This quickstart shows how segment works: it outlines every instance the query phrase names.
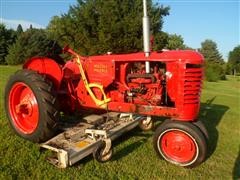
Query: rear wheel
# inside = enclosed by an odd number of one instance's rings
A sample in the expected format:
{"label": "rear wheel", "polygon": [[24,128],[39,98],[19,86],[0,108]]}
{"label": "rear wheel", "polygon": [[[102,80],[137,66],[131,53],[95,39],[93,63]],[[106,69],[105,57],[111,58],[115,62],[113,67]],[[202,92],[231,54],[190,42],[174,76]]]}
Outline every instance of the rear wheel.
{"label": "rear wheel", "polygon": [[58,107],[56,95],[54,95],[52,83],[46,80],[43,76],[39,74],[34,71],[28,70],[20,70],[11,76],[6,86],[5,93],[5,107],[10,126],[11,126],[15,133],[24,138],[31,141],[36,142],[42,142],[47,140],[55,134],[56,130],[56,123],[59,117]]}
{"label": "rear wheel", "polygon": [[188,122],[171,121],[167,121],[167,122],[160,125],[156,130],[153,140],[154,147],[157,153],[167,161],[180,166],[189,167],[194,167],[200,164],[205,160],[207,152],[207,148],[206,139],[200,129],[194,125]]}

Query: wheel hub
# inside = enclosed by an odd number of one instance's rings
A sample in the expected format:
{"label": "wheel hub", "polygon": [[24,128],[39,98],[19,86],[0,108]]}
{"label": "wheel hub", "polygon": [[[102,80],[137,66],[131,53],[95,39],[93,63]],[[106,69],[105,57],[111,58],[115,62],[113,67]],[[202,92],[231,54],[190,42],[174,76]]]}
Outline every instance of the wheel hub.
{"label": "wheel hub", "polygon": [[178,163],[185,163],[189,162],[194,159],[196,153],[196,149],[195,144],[192,138],[185,133],[180,131],[174,130],[172,131],[167,132],[162,136],[160,144],[162,148],[162,150],[165,156],[172,161],[174,161]]}
{"label": "wheel hub", "polygon": [[22,114],[27,116],[31,116],[33,111],[33,107],[32,106],[31,101],[26,101],[28,102],[21,103],[16,106],[16,113],[18,114]]}
{"label": "wheel hub", "polygon": [[22,82],[18,82],[13,85],[13,86],[10,92],[9,97],[9,111],[14,124],[16,128],[20,131],[25,134],[29,134],[33,132],[36,128],[38,124],[39,113],[39,109],[37,101],[35,96],[33,92],[29,86]]}

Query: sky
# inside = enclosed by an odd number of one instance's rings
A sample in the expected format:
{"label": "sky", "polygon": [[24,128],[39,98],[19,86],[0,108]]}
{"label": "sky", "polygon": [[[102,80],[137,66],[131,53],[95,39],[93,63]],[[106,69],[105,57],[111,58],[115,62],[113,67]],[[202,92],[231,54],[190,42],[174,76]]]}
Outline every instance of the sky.
{"label": "sky", "polygon": [[[228,53],[236,46],[240,44],[240,0],[154,0],[154,2],[158,2],[166,6],[170,6],[170,15],[164,18],[163,31],[173,34],[175,33],[180,35],[184,38],[185,44],[193,48],[200,48],[203,41],[207,39],[211,39],[217,43],[220,52],[226,61],[227,59]],[[21,24],[25,30],[32,24],[35,28],[45,28],[53,16],[58,15],[58,16],[68,11],[70,5],[73,5],[77,2],[74,0],[0,0],[0,22],[4,22],[8,28],[16,28],[18,24]]]}

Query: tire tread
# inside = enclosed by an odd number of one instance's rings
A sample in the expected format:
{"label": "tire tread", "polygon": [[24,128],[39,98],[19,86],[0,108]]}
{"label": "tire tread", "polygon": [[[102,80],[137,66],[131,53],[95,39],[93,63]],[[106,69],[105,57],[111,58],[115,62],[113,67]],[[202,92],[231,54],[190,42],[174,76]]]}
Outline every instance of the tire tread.
{"label": "tire tread", "polygon": [[[34,71],[23,69],[25,70],[20,70],[10,77],[5,89],[5,107],[6,111],[9,121],[10,126],[14,131],[18,135],[28,140],[39,143],[45,141],[49,139],[55,135],[57,124],[59,118],[58,103],[56,94],[54,93],[53,84],[44,76]],[[8,108],[8,97],[11,87],[17,82],[23,82],[31,88],[37,99],[39,107],[39,121],[37,127],[32,134],[24,134],[15,127],[12,121]]]}

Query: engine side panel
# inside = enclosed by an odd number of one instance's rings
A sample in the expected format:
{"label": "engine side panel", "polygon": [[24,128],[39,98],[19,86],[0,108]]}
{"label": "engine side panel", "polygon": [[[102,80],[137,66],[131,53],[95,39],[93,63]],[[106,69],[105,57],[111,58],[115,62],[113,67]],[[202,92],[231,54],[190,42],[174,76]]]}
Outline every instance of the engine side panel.
{"label": "engine side panel", "polygon": [[90,57],[89,59],[87,59],[85,64],[86,72],[88,79],[90,83],[98,83],[106,87],[112,83],[115,79],[115,62],[113,61],[106,61],[104,60],[92,61]]}

